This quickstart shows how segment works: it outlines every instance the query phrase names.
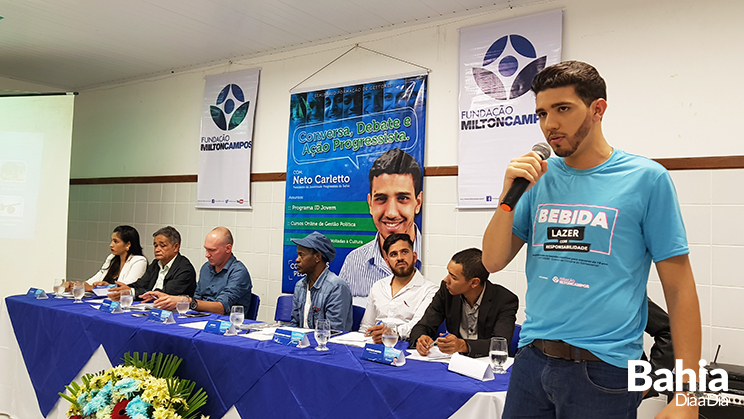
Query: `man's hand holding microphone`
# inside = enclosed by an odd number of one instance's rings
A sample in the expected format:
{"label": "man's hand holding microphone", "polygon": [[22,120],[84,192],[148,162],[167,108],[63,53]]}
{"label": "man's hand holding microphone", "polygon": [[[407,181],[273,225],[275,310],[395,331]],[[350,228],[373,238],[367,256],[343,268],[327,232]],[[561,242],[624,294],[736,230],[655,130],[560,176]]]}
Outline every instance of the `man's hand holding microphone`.
{"label": "man's hand holding microphone", "polygon": [[533,146],[530,152],[520,157],[511,160],[506,170],[503,190],[507,192],[501,197],[501,202],[500,207],[507,212],[512,212],[523,193],[541,177],[548,169],[547,159],[551,153],[550,147],[544,143],[538,143]]}

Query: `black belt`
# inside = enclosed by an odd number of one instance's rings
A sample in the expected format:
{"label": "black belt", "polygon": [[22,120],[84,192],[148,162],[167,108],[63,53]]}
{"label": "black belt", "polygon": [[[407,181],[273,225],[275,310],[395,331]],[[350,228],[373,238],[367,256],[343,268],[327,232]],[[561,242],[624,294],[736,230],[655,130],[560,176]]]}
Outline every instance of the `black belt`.
{"label": "black belt", "polygon": [[541,350],[547,356],[569,360],[578,361],[601,361],[599,358],[589,351],[585,349],[576,347],[562,341],[556,340],[550,340],[536,339],[530,344],[533,346]]}

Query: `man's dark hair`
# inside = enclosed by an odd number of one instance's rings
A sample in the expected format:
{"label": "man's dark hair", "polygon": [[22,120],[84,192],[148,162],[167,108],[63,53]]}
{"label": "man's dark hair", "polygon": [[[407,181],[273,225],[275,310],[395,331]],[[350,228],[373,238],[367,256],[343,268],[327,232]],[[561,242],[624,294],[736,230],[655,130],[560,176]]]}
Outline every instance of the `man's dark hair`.
{"label": "man's dark hair", "polygon": [[411,240],[409,235],[404,233],[395,233],[391,234],[384,240],[383,247],[384,252],[387,254],[390,247],[394,244],[399,241],[404,241],[408,243],[410,249],[413,249],[413,243]]}
{"label": "man's dark hair", "polygon": [[577,96],[588,106],[596,99],[601,98],[606,100],[607,98],[605,81],[594,67],[586,63],[578,61],[566,61],[550,66],[541,71],[533,80],[531,90],[536,94],[547,89],[574,86]]}
{"label": "man's dark hair", "polygon": [[181,241],[181,237],[179,232],[175,228],[171,226],[167,226],[157,230],[153,233],[153,237],[160,235],[165,236],[171,244],[179,244],[180,246]]}
{"label": "man's dark hair", "polygon": [[482,261],[482,250],[475,248],[469,248],[461,251],[452,256],[452,261],[463,266],[463,274],[468,281],[474,278],[479,278],[481,286],[489,279],[490,274],[483,264]]}
{"label": "man's dark hair", "polygon": [[410,174],[413,179],[413,183],[416,195],[420,194],[422,186],[421,183],[422,174],[421,167],[411,155],[398,148],[393,148],[380,155],[374,162],[369,172],[370,194],[371,192],[373,179],[383,174],[397,174],[401,175]]}

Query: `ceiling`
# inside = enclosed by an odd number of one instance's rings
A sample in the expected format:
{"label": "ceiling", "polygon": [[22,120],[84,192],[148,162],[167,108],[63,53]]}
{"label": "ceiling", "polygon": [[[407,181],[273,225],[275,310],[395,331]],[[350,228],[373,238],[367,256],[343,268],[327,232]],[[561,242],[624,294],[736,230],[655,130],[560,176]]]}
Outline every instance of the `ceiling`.
{"label": "ceiling", "polygon": [[0,76],[49,86],[64,90],[77,90],[162,74],[234,59],[251,57],[408,25],[424,23],[527,3],[523,0],[127,0],[123,1],[89,0],[2,0],[0,7]]}

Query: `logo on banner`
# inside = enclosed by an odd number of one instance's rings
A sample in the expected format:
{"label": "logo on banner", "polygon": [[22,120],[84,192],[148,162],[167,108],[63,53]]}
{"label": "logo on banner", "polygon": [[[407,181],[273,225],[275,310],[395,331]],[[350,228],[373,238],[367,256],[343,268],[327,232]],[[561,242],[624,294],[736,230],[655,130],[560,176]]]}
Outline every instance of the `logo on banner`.
{"label": "logo on banner", "polygon": [[534,77],[546,66],[547,56],[538,57],[533,44],[525,37],[515,34],[504,36],[496,41],[490,46],[483,59],[483,67],[476,67],[472,69],[474,80],[483,93],[497,100],[508,100],[520,97],[529,91]]}
{"label": "logo on banner", "polygon": [[217,98],[216,105],[210,105],[210,112],[212,119],[217,127],[224,131],[229,131],[239,126],[245,118],[249,109],[250,101],[246,101],[243,91],[237,84],[229,84],[222,89]]}

